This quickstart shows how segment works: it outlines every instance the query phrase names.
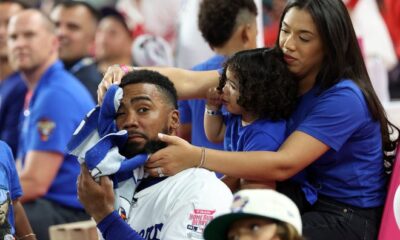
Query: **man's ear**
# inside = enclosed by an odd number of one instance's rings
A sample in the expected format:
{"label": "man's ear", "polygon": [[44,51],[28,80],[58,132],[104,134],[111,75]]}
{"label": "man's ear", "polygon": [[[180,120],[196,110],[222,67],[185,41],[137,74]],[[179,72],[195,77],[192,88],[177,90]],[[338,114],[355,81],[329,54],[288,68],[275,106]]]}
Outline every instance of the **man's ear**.
{"label": "man's ear", "polygon": [[168,126],[169,134],[174,135],[178,134],[177,133],[177,130],[180,124],[179,115],[179,111],[175,109],[169,113],[169,119]]}

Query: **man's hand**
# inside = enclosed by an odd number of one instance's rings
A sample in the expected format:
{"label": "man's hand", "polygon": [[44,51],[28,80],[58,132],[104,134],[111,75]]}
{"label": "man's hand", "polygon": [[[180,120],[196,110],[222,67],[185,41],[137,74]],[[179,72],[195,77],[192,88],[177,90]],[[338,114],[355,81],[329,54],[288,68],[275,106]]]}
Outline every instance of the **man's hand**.
{"label": "man's hand", "polygon": [[81,164],[81,172],[78,178],[77,184],[78,194],[79,199],[88,214],[92,216],[97,223],[98,223],[109,214],[114,211],[114,201],[113,184],[111,180],[106,176],[100,177],[99,183],[95,182],[91,176],[85,164]]}

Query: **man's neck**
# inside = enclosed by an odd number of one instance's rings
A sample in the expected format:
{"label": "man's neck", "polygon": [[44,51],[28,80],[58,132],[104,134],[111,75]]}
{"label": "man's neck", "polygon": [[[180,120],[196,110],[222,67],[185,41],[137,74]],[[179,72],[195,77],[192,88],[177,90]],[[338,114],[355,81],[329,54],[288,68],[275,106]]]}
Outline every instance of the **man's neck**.
{"label": "man's neck", "polygon": [[8,60],[9,59],[0,57],[0,82],[7,78],[13,71],[13,70],[9,64]]}
{"label": "man's neck", "polygon": [[37,85],[37,84],[43,75],[50,67],[52,65],[56,62],[57,58],[56,56],[51,56],[46,62],[34,69],[25,71],[21,71],[23,78],[26,80],[29,90],[34,90]]}
{"label": "man's neck", "polygon": [[129,56],[123,56],[121,57],[111,58],[102,60],[98,62],[98,68],[101,73],[105,73],[108,67],[113,65],[116,64],[125,65],[129,66],[132,65],[131,57]]}

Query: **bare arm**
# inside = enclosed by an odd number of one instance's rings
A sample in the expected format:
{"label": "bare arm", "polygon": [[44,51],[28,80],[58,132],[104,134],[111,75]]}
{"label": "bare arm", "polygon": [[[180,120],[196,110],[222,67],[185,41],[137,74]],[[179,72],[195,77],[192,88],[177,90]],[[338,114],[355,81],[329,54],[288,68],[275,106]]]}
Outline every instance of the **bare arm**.
{"label": "bare arm", "polygon": [[17,239],[22,238],[28,240],[36,240],[36,239],[35,235],[34,235],[29,222],[26,216],[24,209],[22,205],[18,199],[14,200],[13,201],[14,212],[15,220],[15,227]]}
{"label": "bare arm", "polygon": [[[176,68],[150,67],[136,68],[130,67],[130,71],[145,69],[150,70],[157,71],[166,76],[173,82],[178,93],[179,98],[182,99],[205,98],[207,92],[209,88],[218,86],[219,73],[216,70],[212,71],[192,71]],[[106,91],[110,85],[114,83],[118,84],[125,73],[120,67],[116,66],[110,66],[104,76],[102,81],[99,86],[98,91],[98,99],[100,103]]]}
{"label": "bare arm", "polygon": [[214,143],[221,143],[224,139],[226,128],[222,115],[220,114],[221,108],[221,93],[215,88],[210,88],[207,93],[207,98],[206,109],[204,113],[204,125],[205,135],[207,136],[208,140]]}
{"label": "bare arm", "polygon": [[62,163],[64,156],[60,153],[40,151],[29,151],[26,157],[24,167],[19,173],[20,181],[24,194],[20,200],[23,203],[32,200],[36,199],[46,194],[53,181],[56,176],[59,169]]}
{"label": "bare arm", "polygon": [[[269,181],[282,181],[291,177],[316,160],[330,148],[328,146],[311,136],[299,131],[294,131],[277,152],[262,151],[254,152],[227,152],[207,149],[204,168],[234,177],[243,178],[248,180]],[[160,134],[160,139],[167,142],[170,146],[153,154],[146,164],[147,170],[153,177],[157,175],[156,167],[162,167],[165,175],[173,175],[182,170],[193,167],[198,166],[201,153],[201,149],[189,144],[182,139],[172,136],[168,136]]]}

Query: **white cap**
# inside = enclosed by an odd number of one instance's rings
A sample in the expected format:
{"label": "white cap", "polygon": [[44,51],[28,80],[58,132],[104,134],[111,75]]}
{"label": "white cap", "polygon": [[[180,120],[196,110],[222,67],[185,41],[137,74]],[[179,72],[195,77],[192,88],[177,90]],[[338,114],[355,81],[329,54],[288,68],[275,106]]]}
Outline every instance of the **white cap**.
{"label": "white cap", "polygon": [[300,235],[302,234],[302,223],[300,213],[294,202],[286,196],[274,190],[264,189],[250,189],[248,190],[242,190],[236,193],[231,207],[231,213],[225,214],[218,217],[211,221],[206,227],[204,232],[204,236],[206,240],[221,239],[225,239],[229,227],[236,221],[244,218],[257,217],[275,220],[290,224],[295,228]]}

